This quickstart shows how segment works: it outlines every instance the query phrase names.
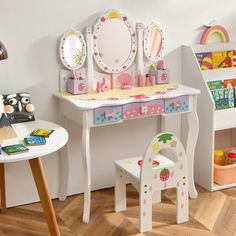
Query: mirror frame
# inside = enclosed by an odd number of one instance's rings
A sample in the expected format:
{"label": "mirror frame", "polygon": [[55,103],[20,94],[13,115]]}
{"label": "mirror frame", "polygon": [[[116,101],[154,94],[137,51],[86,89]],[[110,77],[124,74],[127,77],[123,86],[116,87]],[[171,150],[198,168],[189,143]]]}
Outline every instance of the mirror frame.
{"label": "mirror frame", "polygon": [[[159,27],[157,23],[153,22],[147,26],[144,34],[144,53],[147,59],[154,62],[158,60],[159,59],[162,52],[164,48],[164,41],[165,43],[163,32],[161,28]],[[151,28],[152,28],[155,27],[159,32],[161,36],[161,39],[162,43],[161,48],[157,56],[153,57],[150,56],[148,52],[147,44]]]}
{"label": "mirror frame", "polygon": [[[72,70],[76,70],[82,67],[85,61],[87,55],[86,48],[86,44],[84,38],[84,36],[78,31],[74,29],[70,29],[65,33],[61,39],[59,49],[60,54],[60,58],[63,64],[67,69]],[[73,66],[69,65],[69,64],[65,59],[64,52],[65,42],[68,37],[72,35],[75,35],[80,41],[82,45],[82,54],[80,62],[77,65]]]}
{"label": "mirror frame", "polygon": [[[130,67],[134,60],[136,55],[137,49],[137,37],[136,33],[135,28],[132,23],[127,16],[122,14],[116,10],[110,10],[105,14],[99,17],[97,21],[94,26],[93,39],[94,58],[97,64],[101,70],[107,73],[115,73],[113,74],[119,73],[126,70]],[[108,21],[113,19],[115,18],[121,20],[125,24],[128,29],[130,33],[131,39],[131,46],[130,53],[125,63],[118,67],[114,67],[110,66],[104,62],[103,62],[102,58],[99,54],[99,49],[97,43],[98,33],[100,28],[103,23],[103,22]]]}

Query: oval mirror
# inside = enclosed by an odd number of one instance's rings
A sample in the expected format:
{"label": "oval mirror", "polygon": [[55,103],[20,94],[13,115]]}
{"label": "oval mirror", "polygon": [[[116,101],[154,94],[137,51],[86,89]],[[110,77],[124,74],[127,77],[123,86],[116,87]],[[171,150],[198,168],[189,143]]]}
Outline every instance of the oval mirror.
{"label": "oval mirror", "polygon": [[111,73],[119,73],[127,69],[132,63],[135,57],[136,53],[136,47],[137,43],[136,37],[135,28],[131,22],[129,21],[128,17],[121,14],[115,10],[110,10],[107,14],[100,17],[94,27],[93,41],[94,53],[94,57],[96,62],[101,69],[106,72]]}
{"label": "oval mirror", "polygon": [[144,39],[144,53],[148,60],[153,61],[157,61],[160,56],[162,51],[164,47],[164,39],[162,30],[159,27],[156,23],[151,23],[147,28],[145,32]]}
{"label": "oval mirror", "polygon": [[65,67],[71,70],[75,70],[80,68],[83,64],[86,58],[86,46],[83,35],[78,31],[71,29],[62,37],[60,45],[60,56],[61,60]]}

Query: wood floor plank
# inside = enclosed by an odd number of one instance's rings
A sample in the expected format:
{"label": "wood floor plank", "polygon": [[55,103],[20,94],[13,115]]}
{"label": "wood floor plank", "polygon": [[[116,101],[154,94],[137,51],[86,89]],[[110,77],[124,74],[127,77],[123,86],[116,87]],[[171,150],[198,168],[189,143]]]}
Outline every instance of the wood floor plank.
{"label": "wood floor plank", "polygon": [[[60,231],[62,236],[125,236],[129,235],[142,236],[236,236],[236,188],[214,192],[210,192],[198,187],[199,196],[196,200],[190,199],[190,218],[189,222],[182,224],[176,224],[176,192],[174,188],[163,192],[162,197],[162,202],[153,205],[153,230],[144,234],[139,234],[139,203],[137,191],[129,184],[127,187],[127,210],[119,213],[114,213],[114,189],[112,188],[92,192],[91,218],[89,224],[82,224],[83,202],[83,194],[68,197],[64,202],[53,200],[53,204],[56,213]],[[0,214],[0,236],[45,236],[49,235],[47,225],[42,208],[39,203],[36,203],[8,209],[6,214]]]}

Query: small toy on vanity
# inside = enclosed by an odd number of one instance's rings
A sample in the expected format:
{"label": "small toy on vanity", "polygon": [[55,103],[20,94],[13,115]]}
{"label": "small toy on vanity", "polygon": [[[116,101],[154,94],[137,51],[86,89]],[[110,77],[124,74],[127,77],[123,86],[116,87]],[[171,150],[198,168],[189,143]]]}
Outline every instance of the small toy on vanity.
{"label": "small toy on vanity", "polygon": [[121,89],[131,89],[132,87],[131,83],[132,81],[132,77],[130,73],[124,72],[122,73],[118,76],[118,79],[121,85]]}
{"label": "small toy on vanity", "polygon": [[136,76],[137,86],[139,87],[143,87],[144,85],[144,79],[143,75],[139,72]]}
{"label": "small toy on vanity", "polygon": [[158,84],[164,84],[169,83],[169,73],[168,69],[164,69],[164,62],[163,60],[159,60],[156,65],[154,64],[152,64],[149,70],[149,76],[151,79],[154,75],[155,79],[155,83]]}
{"label": "small toy on vanity", "polygon": [[104,77],[102,80],[102,82],[97,82],[96,92],[98,93],[103,92],[110,90],[110,86],[108,82]]}
{"label": "small toy on vanity", "polygon": [[67,83],[67,92],[68,92],[75,95],[78,94],[84,94],[88,92],[88,88],[87,79],[84,78],[80,76],[78,79],[76,72],[77,71],[72,71],[73,75],[73,77],[68,78]]}

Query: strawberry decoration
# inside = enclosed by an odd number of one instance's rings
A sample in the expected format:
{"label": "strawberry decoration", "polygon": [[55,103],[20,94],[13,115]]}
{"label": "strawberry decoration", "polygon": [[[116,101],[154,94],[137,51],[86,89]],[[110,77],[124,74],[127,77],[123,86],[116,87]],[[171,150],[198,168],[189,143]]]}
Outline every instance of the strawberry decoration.
{"label": "strawberry decoration", "polygon": [[161,170],[160,174],[160,178],[163,182],[167,181],[170,175],[170,171],[166,168],[165,168]]}
{"label": "strawberry decoration", "polygon": [[[158,161],[154,160],[152,162],[152,167],[154,168],[158,167],[160,163]],[[142,164],[142,160],[139,160],[138,163],[139,166],[143,165]]]}
{"label": "strawberry decoration", "polygon": [[162,134],[157,137],[159,142],[163,142],[165,144],[169,141],[173,140],[172,139],[173,134],[169,133],[165,133],[163,134]]}

